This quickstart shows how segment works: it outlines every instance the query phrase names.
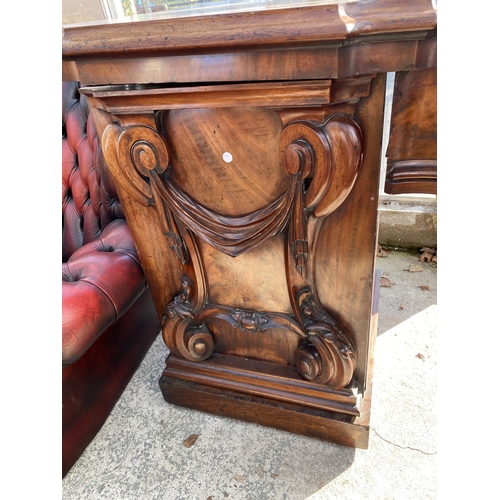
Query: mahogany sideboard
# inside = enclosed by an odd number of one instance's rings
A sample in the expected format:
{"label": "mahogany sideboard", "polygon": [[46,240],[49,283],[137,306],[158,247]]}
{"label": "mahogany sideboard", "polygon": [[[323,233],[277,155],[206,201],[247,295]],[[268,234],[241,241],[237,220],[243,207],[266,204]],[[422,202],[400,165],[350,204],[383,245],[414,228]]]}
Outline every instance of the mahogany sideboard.
{"label": "mahogany sideboard", "polygon": [[[288,7],[251,10],[184,17],[169,17],[168,11],[131,22],[104,22],[63,27],[63,79],[80,81],[80,91],[89,98],[106,157],[148,281],[169,353],[159,384],[166,402],[361,448],[368,447],[374,343],[376,335],[378,278],[375,266],[378,224],[378,199],[386,73],[397,72],[388,152],[387,192],[436,192],[436,12],[431,0],[359,0]],[[399,388],[384,387],[397,399]]]}

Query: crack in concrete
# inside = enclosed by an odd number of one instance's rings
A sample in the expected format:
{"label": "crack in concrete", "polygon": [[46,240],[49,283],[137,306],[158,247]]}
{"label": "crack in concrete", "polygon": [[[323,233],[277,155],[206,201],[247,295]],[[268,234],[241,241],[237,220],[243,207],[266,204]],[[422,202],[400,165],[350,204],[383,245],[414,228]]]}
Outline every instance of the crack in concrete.
{"label": "crack in concrete", "polygon": [[409,449],[413,451],[417,451],[423,454],[428,455],[436,455],[438,451],[432,452],[426,452],[420,449],[411,447],[409,446],[402,446],[396,443],[394,443],[383,437],[374,429],[370,429],[381,439],[386,442],[401,449]]}

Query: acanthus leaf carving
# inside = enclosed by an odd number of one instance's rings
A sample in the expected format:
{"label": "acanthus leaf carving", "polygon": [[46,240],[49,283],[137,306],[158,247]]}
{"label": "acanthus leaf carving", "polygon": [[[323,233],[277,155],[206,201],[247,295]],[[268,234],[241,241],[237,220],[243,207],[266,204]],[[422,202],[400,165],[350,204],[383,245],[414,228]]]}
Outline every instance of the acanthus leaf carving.
{"label": "acanthus leaf carving", "polygon": [[235,320],[239,328],[243,331],[247,331],[252,333],[261,330],[263,325],[269,322],[269,320],[264,313],[262,314],[251,311],[245,311],[237,309],[229,315]]}
{"label": "acanthus leaf carving", "polygon": [[195,315],[190,299],[192,298],[193,292],[193,285],[191,281],[187,276],[182,276],[182,288],[180,293],[176,296],[172,302],[167,305],[161,320],[162,327],[167,319],[178,318],[182,319],[189,318],[193,319]]}
{"label": "acanthus leaf carving", "polygon": [[336,389],[344,388],[351,380],[355,365],[355,350],[354,345],[347,332],[320,308],[309,290],[301,294],[301,304],[305,314],[299,322],[292,316],[281,313],[251,311],[225,306],[207,304],[197,312],[193,309],[190,301],[193,291],[189,278],[183,277],[182,290],[172,303],[167,306],[164,316],[165,328],[173,330],[177,347],[182,355],[192,361],[202,361],[210,357],[214,350],[215,342],[211,328],[212,320],[222,321],[235,328],[247,333],[265,332],[270,329],[280,328],[293,332],[302,338],[304,342],[295,350],[295,360],[298,371],[307,381],[328,385]]}
{"label": "acanthus leaf carving", "polygon": [[354,343],[345,328],[327,314],[321,306],[310,289],[306,288],[299,292],[296,302],[301,312],[298,316],[307,339],[299,346],[295,353],[296,366],[303,377],[317,383],[326,384],[335,388],[342,388],[350,382],[355,368],[356,354]]}

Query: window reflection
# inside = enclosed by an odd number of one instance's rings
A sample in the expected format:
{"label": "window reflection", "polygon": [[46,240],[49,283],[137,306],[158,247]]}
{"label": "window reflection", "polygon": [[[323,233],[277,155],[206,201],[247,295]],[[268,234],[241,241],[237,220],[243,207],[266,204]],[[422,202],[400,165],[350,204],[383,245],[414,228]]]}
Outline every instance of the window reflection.
{"label": "window reflection", "polygon": [[99,21],[145,20],[159,16],[176,17],[217,14],[227,12],[272,9],[277,9],[292,6],[298,7],[307,5],[345,3],[354,2],[359,0],[62,0],[62,17],[63,25]]}
{"label": "window reflection", "polygon": [[[110,8],[113,18],[136,16],[168,11],[169,13],[178,12],[186,12],[197,10],[202,11],[215,9],[222,12],[228,8],[235,6],[255,5],[269,3],[274,4],[279,3],[273,0],[270,2],[267,0],[103,0],[112,5]],[[291,2],[288,0],[278,2],[281,4]],[[308,3],[308,1],[301,0],[302,3]]]}

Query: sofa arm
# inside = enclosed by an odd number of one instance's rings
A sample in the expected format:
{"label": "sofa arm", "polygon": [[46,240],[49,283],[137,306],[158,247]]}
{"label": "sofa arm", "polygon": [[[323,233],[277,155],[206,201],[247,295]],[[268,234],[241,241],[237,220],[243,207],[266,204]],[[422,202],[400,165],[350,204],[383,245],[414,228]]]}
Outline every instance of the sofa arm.
{"label": "sofa arm", "polygon": [[126,221],[122,219],[117,219],[108,225],[103,231],[100,238],[85,245],[76,251],[62,267],[62,365],[68,365],[80,358],[104,330],[124,314],[139,297],[147,286],[143,271]]}

